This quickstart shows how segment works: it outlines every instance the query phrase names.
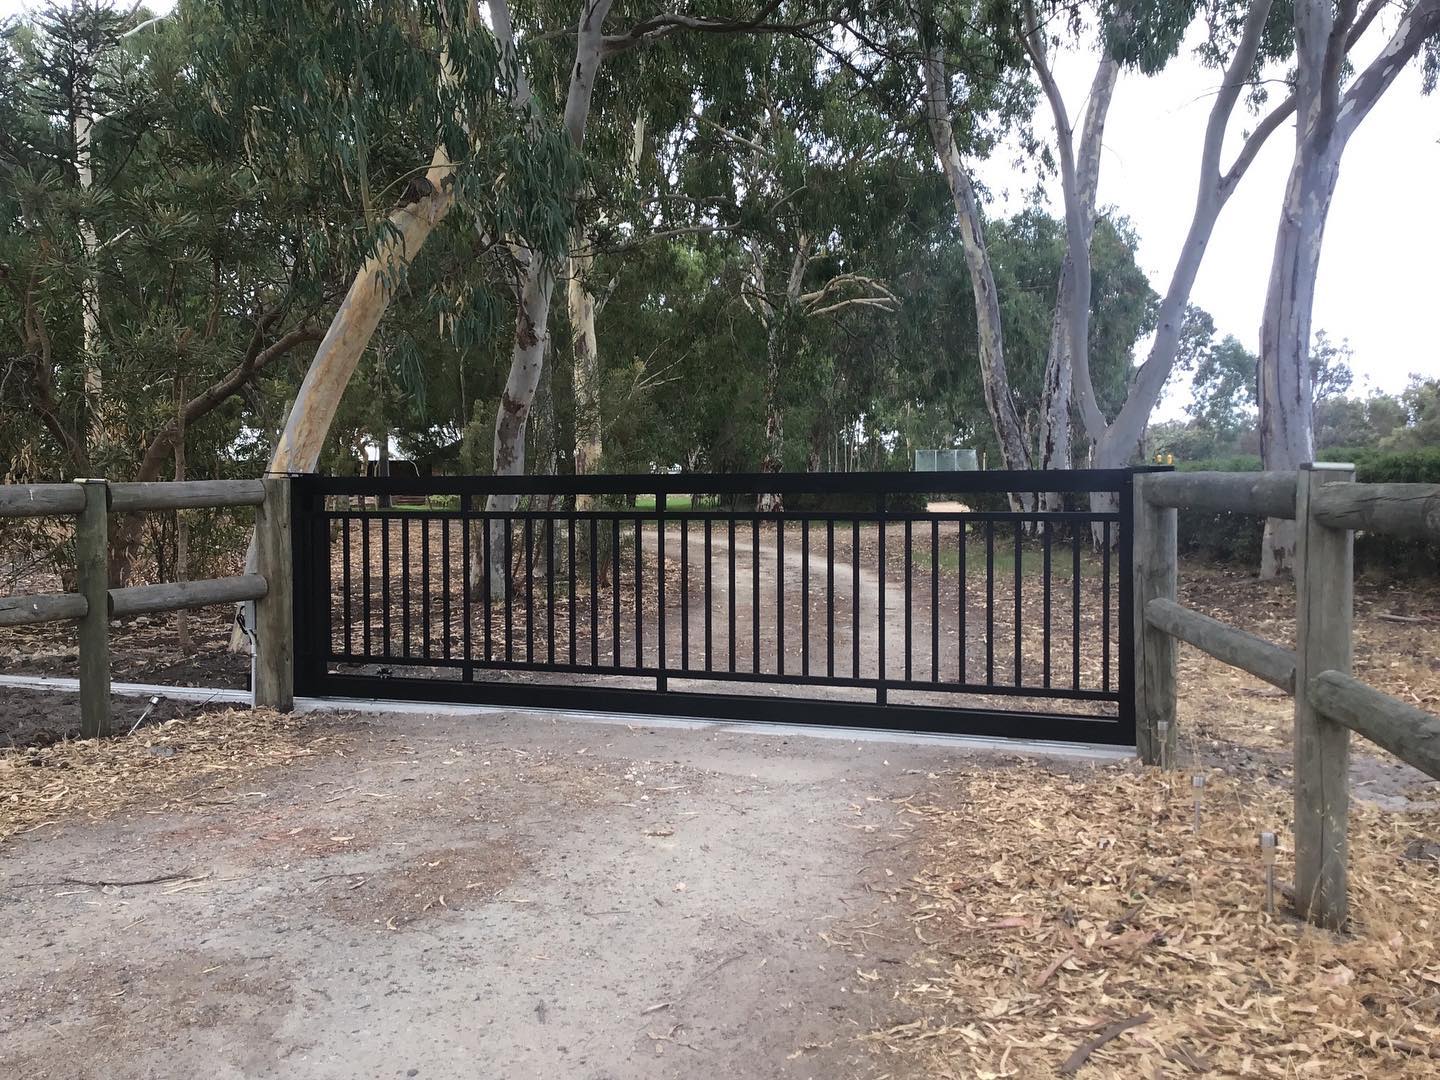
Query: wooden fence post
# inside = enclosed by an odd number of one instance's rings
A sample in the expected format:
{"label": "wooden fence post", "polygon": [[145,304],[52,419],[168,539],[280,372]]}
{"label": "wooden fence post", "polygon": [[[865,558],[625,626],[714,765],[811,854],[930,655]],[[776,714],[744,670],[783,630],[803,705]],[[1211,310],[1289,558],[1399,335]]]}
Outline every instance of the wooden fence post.
{"label": "wooden fence post", "polygon": [[78,620],[79,686],[82,738],[108,737],[111,733],[111,683],[108,644],[108,526],[109,500],[108,483],[103,479],[77,479],[85,500],[76,522],[76,553],[78,590],[88,604],[86,614]]}
{"label": "wooden fence post", "polygon": [[[1148,477],[1138,473],[1134,479],[1133,541],[1135,678],[1137,749],[1143,763],[1154,765],[1173,763],[1177,738],[1176,723],[1176,641],[1167,633],[1148,624],[1145,615],[1146,606],[1152,599],[1177,599],[1177,510],[1152,504],[1144,497]],[[1167,743],[1161,746],[1162,731]]]}
{"label": "wooden fence post", "polygon": [[284,476],[264,479],[265,499],[256,512],[256,570],[267,582],[266,595],[254,604],[253,628],[255,636],[253,688],[253,705],[287,711],[293,708],[294,676],[293,565],[290,480]]}
{"label": "wooden fence post", "polygon": [[1354,481],[1354,465],[1315,463],[1302,465],[1298,474],[1295,578],[1297,599],[1294,752],[1294,825],[1296,841],[1296,903],[1300,914],[1316,924],[1334,929],[1343,927],[1347,918],[1347,824],[1349,800],[1349,733],[1347,727],[1326,718],[1311,705],[1307,689],[1310,679],[1329,669],[1350,675],[1352,666],[1353,580],[1353,531],[1325,526],[1314,516],[1312,498],[1326,484]]}

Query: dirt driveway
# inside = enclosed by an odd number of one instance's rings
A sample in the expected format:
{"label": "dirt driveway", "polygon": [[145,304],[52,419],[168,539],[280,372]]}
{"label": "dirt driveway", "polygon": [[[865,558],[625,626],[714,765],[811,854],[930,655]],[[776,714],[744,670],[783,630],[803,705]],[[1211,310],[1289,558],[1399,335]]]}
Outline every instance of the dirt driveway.
{"label": "dirt driveway", "polygon": [[906,876],[904,801],[971,752],[952,747],[573,722],[530,716],[434,717],[388,714],[313,723],[340,731],[327,753],[286,768],[199,783],[178,808],[150,809],[95,823],[69,821],[30,832],[0,847],[0,933],[8,954],[0,972],[0,1075],[34,1077],[502,1077],[506,1078],[841,1077],[874,1075],[865,1044],[854,1041],[895,1009],[889,994],[869,995],[852,956],[827,948],[820,936],[835,923],[865,923],[875,944],[866,969],[906,959],[908,931],[888,900]]}

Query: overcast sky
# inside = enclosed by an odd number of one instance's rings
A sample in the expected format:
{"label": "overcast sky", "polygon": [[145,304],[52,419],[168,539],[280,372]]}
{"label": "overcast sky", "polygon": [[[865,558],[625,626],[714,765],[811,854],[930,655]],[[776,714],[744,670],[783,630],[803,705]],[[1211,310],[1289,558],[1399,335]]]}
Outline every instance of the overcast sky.
{"label": "overcast sky", "polygon": [[[1440,199],[1440,96],[1422,98],[1418,66],[1411,65],[1354,135],[1346,154],[1327,229],[1313,326],[1352,344],[1357,372],[1376,388],[1394,392],[1403,387],[1410,372],[1440,375]],[[1165,289],[1193,209],[1201,137],[1219,74],[1194,62],[1188,52],[1153,79],[1126,73],[1116,89],[1107,127],[1098,200],[1130,217],[1140,239],[1140,262],[1158,293]],[[1293,148],[1293,124],[1275,132],[1222,213],[1191,299],[1213,314],[1218,328],[1256,349],[1281,199]],[[987,211],[1002,214],[1023,206],[1034,180],[1013,166],[1013,153],[978,164],[976,170],[995,198]],[[1087,54],[1067,54],[1055,64],[1073,118],[1080,116],[1095,61]],[[1354,60],[1366,63],[1392,27],[1378,19]],[[21,0],[0,0],[0,15],[36,6]],[[1173,416],[1185,395],[1180,386],[1161,409]],[[1237,143],[1248,120],[1241,105],[1231,135]],[[1049,189],[1052,212],[1061,208],[1057,179]],[[151,0],[152,11],[170,7],[166,0]]]}
{"label": "overcast sky", "polygon": [[[1375,389],[1401,390],[1410,372],[1440,375],[1440,199],[1440,95],[1421,97],[1419,64],[1403,72],[1353,137],[1346,152],[1326,231],[1313,326],[1352,343],[1357,376],[1368,377]],[[1112,206],[1131,219],[1140,239],[1139,261],[1157,292],[1165,291],[1194,206],[1201,139],[1220,74],[1196,63],[1189,51],[1154,78],[1125,73],[1117,86],[1107,125],[1099,192],[1100,206]],[[1213,314],[1219,333],[1231,333],[1256,351],[1283,190],[1294,148],[1294,122],[1274,132],[1223,211],[1202,265],[1191,300]],[[1008,209],[1023,205],[1034,182],[1001,156],[978,166],[979,175]],[[1094,71],[1093,57],[1068,53],[1055,66],[1073,122],[1077,124]],[[1224,166],[1254,122],[1239,104]],[[1377,21],[1355,63],[1368,62],[1392,27]],[[1047,188],[1053,213],[1063,210],[1058,177]],[[1161,413],[1175,415],[1184,387],[1169,395]],[[1051,131],[1048,108],[1037,118]]]}

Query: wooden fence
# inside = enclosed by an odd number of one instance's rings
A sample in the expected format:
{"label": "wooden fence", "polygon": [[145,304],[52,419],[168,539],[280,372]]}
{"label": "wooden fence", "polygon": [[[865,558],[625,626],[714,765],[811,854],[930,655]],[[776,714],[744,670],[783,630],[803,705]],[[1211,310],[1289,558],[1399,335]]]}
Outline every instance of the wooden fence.
{"label": "wooden fence", "polygon": [[[293,635],[292,560],[289,481],[286,477],[260,480],[124,483],[85,479],[66,484],[0,486],[0,518],[74,516],[78,592],[0,597],[0,627],[69,620],[78,622],[81,729],[83,737],[103,737],[111,732],[109,624],[115,617],[253,601],[254,668],[252,682],[254,705],[288,709],[293,705]],[[109,519],[112,514],[244,506],[256,506],[257,558],[255,572],[226,578],[111,588],[109,580]]]}
{"label": "wooden fence", "polygon": [[[1311,464],[1296,472],[1152,474],[1135,477],[1135,588],[1137,735],[1141,757],[1153,765],[1172,761],[1176,736],[1176,639],[1182,640],[1291,694],[1294,699],[1294,824],[1296,855],[1296,904],[1302,915],[1321,925],[1339,929],[1347,918],[1347,845],[1349,733],[1356,731],[1432,777],[1440,778],[1440,718],[1382,693],[1353,678],[1353,534],[1358,529],[1417,539],[1440,540],[1440,484],[1355,484],[1352,465]],[[1295,647],[1292,651],[1177,604],[1177,513],[1179,509],[1243,513],[1296,522],[1297,548],[1295,570],[1297,609]]]}

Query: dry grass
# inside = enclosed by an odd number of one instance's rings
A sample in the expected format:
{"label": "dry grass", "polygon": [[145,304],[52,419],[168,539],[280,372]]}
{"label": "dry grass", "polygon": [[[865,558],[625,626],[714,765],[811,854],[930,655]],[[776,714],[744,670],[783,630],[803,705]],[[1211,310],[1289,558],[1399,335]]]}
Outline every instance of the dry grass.
{"label": "dry grass", "polygon": [[94,821],[140,805],[155,810],[189,807],[191,796],[212,788],[239,784],[260,771],[332,750],[340,739],[336,733],[317,730],[313,717],[287,716],[269,710],[218,711],[180,718],[125,738],[69,741],[38,749],[0,750],[0,843],[14,835],[48,827],[67,819]]}
{"label": "dry grass", "polygon": [[[862,981],[893,980],[898,1013],[915,1019],[872,1034],[897,1074],[962,1078],[1082,1076],[1123,1078],[1196,1075],[1262,1077],[1433,1077],[1440,1071],[1440,919],[1434,905],[1440,881],[1440,812],[1388,814],[1360,805],[1353,814],[1351,878],[1353,933],[1341,937],[1299,924],[1282,897],[1278,914],[1267,914],[1257,834],[1273,830],[1287,843],[1289,791],[1252,778],[1209,774],[1200,831],[1194,832],[1190,776],[1125,765],[1071,772],[1025,763],[1004,769],[974,768],[949,776],[932,802],[903,808],[919,818],[921,872],[891,899],[907,907],[919,948],[900,974],[875,970],[864,928],[836,941],[851,949]],[[1278,877],[1289,879],[1290,851],[1281,849]],[[1110,1037],[1079,1062],[1081,1047]]]}

